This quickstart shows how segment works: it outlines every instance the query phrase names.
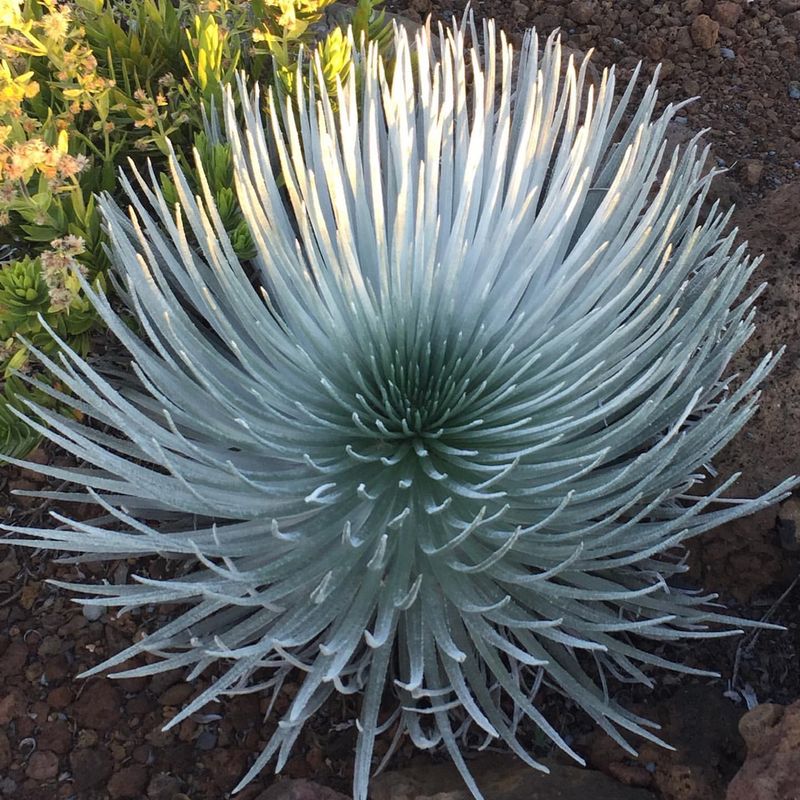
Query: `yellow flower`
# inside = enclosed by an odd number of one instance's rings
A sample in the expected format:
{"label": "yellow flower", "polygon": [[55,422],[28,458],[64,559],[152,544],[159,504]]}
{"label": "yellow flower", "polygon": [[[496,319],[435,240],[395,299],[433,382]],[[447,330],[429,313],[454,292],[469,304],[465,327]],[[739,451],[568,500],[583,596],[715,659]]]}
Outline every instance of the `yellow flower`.
{"label": "yellow flower", "polygon": [[3,59],[0,63],[0,116],[9,115],[13,118],[19,118],[22,114],[21,104],[25,99],[33,97],[39,92],[39,84],[32,80],[33,72],[29,71],[18,76],[13,75],[9,64]]}
{"label": "yellow flower", "polygon": [[0,27],[13,28],[19,27],[23,22],[20,10],[21,3],[17,0],[0,0]]}
{"label": "yellow flower", "polygon": [[71,14],[71,10],[68,6],[63,6],[57,10],[54,10],[42,17],[38,24],[46,36],[52,40],[59,41],[65,39],[69,31],[69,27]]}

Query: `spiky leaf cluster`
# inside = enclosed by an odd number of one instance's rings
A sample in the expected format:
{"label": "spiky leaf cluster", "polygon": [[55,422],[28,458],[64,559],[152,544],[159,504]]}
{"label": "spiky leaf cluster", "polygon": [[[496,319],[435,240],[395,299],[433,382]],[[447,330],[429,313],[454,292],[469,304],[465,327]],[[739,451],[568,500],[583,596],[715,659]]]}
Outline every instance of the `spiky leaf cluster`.
{"label": "spiky leaf cluster", "polygon": [[5,455],[15,458],[26,457],[41,439],[40,434],[34,430],[16,414],[10,409],[24,410],[21,398],[27,395],[39,403],[48,402],[49,398],[39,391],[32,395],[30,391],[19,378],[12,377],[5,380],[2,394],[0,394],[0,467],[5,463]]}
{"label": "spiky leaf cluster", "polygon": [[[738,624],[709,603],[714,598],[668,585],[684,568],[679,547],[686,539],[776,501],[789,482],[756,500],[723,503],[729,480],[704,488],[708,462],[755,412],[756,387],[775,361],[771,355],[738,383],[727,379],[729,361],[753,330],[753,296],[740,297],[755,265],[717,210],[701,215],[709,183],[696,142],[681,152],[666,152],[665,133],[676,108],[655,117],[656,89],[651,85],[620,131],[633,83],[616,102],[613,70],[588,87],[587,64],[563,70],[559,41],[526,37],[519,55],[486,24],[481,50],[466,45],[471,28],[393,34],[397,60],[390,75],[373,45],[332,98],[318,59],[310,100],[300,91],[293,103],[248,96],[240,83],[241,130],[231,91],[225,108],[238,199],[255,247],[263,291],[253,290],[207,187],[198,199],[174,162],[172,176],[181,209],[176,213],[152,180],[130,185],[131,219],[107,198],[103,203],[116,267],[142,336],[128,329],[101,294],[92,293],[99,313],[130,354],[133,377],[105,376],[73,351],[48,365],[96,427],[37,410],[52,427],[43,432],[87,464],[79,470],[38,466],[58,478],[80,482],[105,516],[93,524],[55,515],[58,529],[16,529],[34,545],[94,559],[166,553],[185,563],[173,578],[138,577],[132,585],[72,585],[94,604],[131,610],[159,603],[186,604],[173,620],[86,674],[150,652],[160,660],[119,675],[143,675],[181,667],[190,682],[214,664],[222,665],[209,684],[167,724],[172,728],[217,696],[249,687],[276,693],[291,673],[299,689],[244,783],[274,757],[282,766],[305,723],[334,692],[361,694],[354,797],[365,798],[376,733],[390,727],[424,749],[444,743],[476,794],[458,745],[466,727],[503,742],[535,767],[516,734],[523,719],[578,758],[536,705],[542,684],[561,692],[622,744],[627,733],[658,741],[651,724],[615,703],[608,686],[611,677],[651,684],[654,667],[697,672],[656,653],[664,643],[725,633]],[[387,687],[397,699],[396,711],[379,729],[379,712]]]}
{"label": "spiky leaf cluster", "polygon": [[19,260],[9,262],[0,266],[0,339],[6,339],[13,335],[15,330],[21,333],[29,333],[31,329],[39,327],[37,315],[46,312],[50,305],[50,296],[48,287],[42,275],[39,260],[26,257]]}

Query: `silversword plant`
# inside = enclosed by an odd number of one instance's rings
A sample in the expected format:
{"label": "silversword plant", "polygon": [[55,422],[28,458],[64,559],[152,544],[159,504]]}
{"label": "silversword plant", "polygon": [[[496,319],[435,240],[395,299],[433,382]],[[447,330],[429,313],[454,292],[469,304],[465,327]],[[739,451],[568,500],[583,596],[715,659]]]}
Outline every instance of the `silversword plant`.
{"label": "silversword plant", "polygon": [[699,673],[658,653],[664,643],[731,633],[744,622],[721,614],[710,596],[670,586],[669,579],[685,570],[681,546],[688,538],[777,501],[791,485],[790,480],[757,500],[723,502],[733,479],[711,484],[709,461],[754,413],[757,385],[776,361],[772,354],[739,381],[727,377],[730,360],[753,330],[753,295],[740,299],[756,263],[727,230],[728,215],[700,212],[711,181],[696,142],[672,154],[664,142],[673,107],[656,118],[654,84],[622,127],[634,83],[616,101],[614,71],[589,86],[586,63],[565,70],[556,36],[542,46],[528,33],[518,57],[489,22],[480,35],[471,21],[449,30],[396,31],[391,70],[371,47],[331,97],[318,62],[310,92],[285,103],[238,88],[245,125],[239,129],[230,87],[225,109],[238,198],[257,256],[262,286],[255,291],[236,256],[208,189],[198,198],[173,162],[179,209],[166,204],[154,175],[129,185],[130,219],[108,197],[102,203],[120,289],[139,323],[136,334],[101,295],[83,282],[99,313],[131,356],[131,375],[106,374],[67,348],[60,362],[40,356],[71,394],[57,398],[97,423],[91,426],[32,405],[42,432],[85,464],[76,469],[37,466],[38,471],[85,486],[85,492],[48,494],[57,500],[93,500],[105,516],[86,523],[54,513],[54,529],[12,528],[31,546],[75,553],[85,561],[161,553],[181,560],[174,576],[159,581],[140,574],[133,585],[58,585],[92,595],[81,602],[126,610],[162,603],[186,604],[173,620],[87,673],[110,669],[141,653],[160,657],[119,677],[183,668],[189,682],[216,665],[211,682],[166,727],[173,727],[217,697],[249,688],[277,693],[288,675],[301,675],[295,696],[241,786],[275,757],[280,768],[304,725],[334,692],[361,694],[353,797],[365,799],[377,733],[391,729],[423,748],[444,744],[475,794],[479,793],[460,752],[466,729],[501,741],[536,768],[516,734],[525,719],[580,761],[536,705],[541,684],[560,692],[626,748],[626,733],[658,741],[653,725],[615,703],[609,678],[650,683],[654,667]]}

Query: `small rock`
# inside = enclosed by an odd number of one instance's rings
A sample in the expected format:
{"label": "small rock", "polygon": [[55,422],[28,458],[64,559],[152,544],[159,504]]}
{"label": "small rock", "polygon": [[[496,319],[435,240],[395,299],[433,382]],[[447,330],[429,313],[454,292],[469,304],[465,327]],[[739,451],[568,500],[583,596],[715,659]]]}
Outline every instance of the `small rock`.
{"label": "small rock", "polygon": [[83,729],[78,732],[77,749],[94,748],[99,743],[99,736],[95,730],[87,729]]}
{"label": "small rock", "polygon": [[50,658],[45,664],[44,675],[48,683],[54,683],[62,680],[72,673],[67,659],[64,654]]}
{"label": "small rock", "polygon": [[90,622],[96,621],[100,619],[106,611],[106,607],[99,605],[82,605],[82,614]]}
{"label": "small rock", "polygon": [[167,773],[162,772],[155,775],[150,781],[147,786],[147,796],[148,800],[174,800],[180,789],[180,782],[178,778]]}
{"label": "small rock", "polygon": [[28,651],[26,646],[20,641],[12,641],[8,646],[0,658],[0,677],[11,676],[15,676],[22,672],[28,657]]}
{"label": "small rock", "polygon": [[88,748],[73,751],[70,755],[70,762],[75,788],[79,792],[99,786],[104,786],[112,773],[113,761],[109,752],[103,748]]}
{"label": "small rock", "polygon": [[740,731],[747,745],[747,757],[743,766],[730,783],[725,800],[795,800],[798,796],[800,769],[800,700],[785,708],[772,704],[765,704],[757,706],[745,714],[740,721]]}
{"label": "small rock", "polygon": [[148,771],[146,767],[139,764],[134,764],[123,768],[113,774],[108,784],[107,790],[111,798],[118,800],[139,800],[148,783]]}
{"label": "small rock", "polygon": [[180,683],[172,686],[167,689],[159,696],[158,701],[161,706],[180,706],[188,699],[195,689],[191,684],[185,683]]}
{"label": "small rock", "polygon": [[771,703],[764,703],[755,707],[742,716],[739,722],[739,731],[749,749],[756,750],[761,739],[780,722],[784,714],[784,707],[780,705]]}
{"label": "small rock", "polygon": [[678,52],[687,52],[693,49],[694,43],[690,30],[688,26],[682,26],[672,29],[671,34],[673,49]]}
{"label": "small rock", "polygon": [[155,696],[159,696],[169,687],[182,682],[181,675],[179,670],[169,670],[171,671],[160,672],[154,675],[150,678],[149,687],[150,692]]}
{"label": "small rock", "polygon": [[528,15],[530,10],[528,5],[520,0],[515,0],[512,4],[512,11],[514,15],[517,19],[524,20],[526,19]]}
{"label": "small rock", "polygon": [[196,747],[201,750],[213,750],[217,742],[217,736],[213,731],[205,730],[198,737],[195,743]]}
{"label": "small rock", "polygon": [[693,21],[690,27],[690,31],[692,39],[695,45],[703,49],[710,49],[716,44],[719,32],[720,24],[705,14],[699,14]]}
{"label": "small rock", "polygon": [[695,79],[691,77],[687,77],[683,83],[683,89],[687,98],[692,97],[699,96],[701,89],[699,82]]}
{"label": "small rock", "polygon": [[62,755],[66,754],[70,751],[72,742],[72,734],[69,726],[66,721],[61,720],[43,721],[37,740],[38,747],[44,750],[49,750]]}
{"label": "small rock", "polygon": [[574,0],[566,7],[566,15],[577,23],[583,25],[588,24],[593,18],[596,11],[594,3],[589,0]]}
{"label": "small rock", "polygon": [[800,32],[800,11],[795,11],[783,17],[783,23],[787,30],[794,32]]}
{"label": "small rock", "polygon": [[645,53],[651,60],[659,62],[664,58],[666,51],[666,44],[662,38],[658,37],[654,37],[649,40],[645,46]]}
{"label": "small rock", "polygon": [[41,658],[46,659],[58,655],[62,652],[62,641],[60,637],[53,635],[49,635],[44,638],[37,649],[37,653]]}
{"label": "small rock", "polygon": [[776,13],[782,16],[796,11],[800,11],[800,0],[778,0],[775,4]]}
{"label": "small rock", "polygon": [[25,713],[26,704],[23,692],[14,686],[9,693],[0,698],[0,726],[6,726],[12,721]]}
{"label": "small rock", "polygon": [[714,19],[722,26],[733,29],[736,25],[741,15],[742,9],[739,4],[730,0],[725,0],[722,2],[717,2],[714,7],[713,14]]}
{"label": "small rock", "polygon": [[224,792],[230,792],[240,780],[247,768],[248,762],[248,755],[244,750],[234,747],[221,748],[206,755],[203,760],[209,772],[214,783]]}
{"label": "small rock", "polygon": [[777,525],[777,530],[781,546],[786,550],[792,552],[800,551],[800,498],[792,497],[779,506]]}
{"label": "small rock", "polygon": [[50,751],[44,751],[40,750],[33,753],[30,758],[27,765],[25,774],[32,779],[41,782],[53,780],[58,774],[59,760],[57,755]]}
{"label": "small rock", "polygon": [[121,715],[120,705],[121,701],[120,692],[109,679],[99,679],[90,684],[75,703],[72,710],[72,715],[80,726],[97,730],[109,730],[114,727]]}
{"label": "small rock", "polygon": [[47,703],[50,708],[58,710],[67,708],[72,700],[73,694],[71,690],[68,686],[61,686],[50,691],[47,696]]}
{"label": "small rock", "polygon": [[148,744],[142,744],[144,745],[139,745],[134,748],[132,754],[133,760],[141,764],[152,764],[155,760],[153,750]]}
{"label": "small rock", "polygon": [[83,628],[88,624],[88,620],[80,613],[75,613],[67,622],[58,629],[59,635],[69,638],[73,637]]}
{"label": "small rock", "polygon": [[791,99],[800,99],[800,81],[790,81],[788,85],[788,94]]}
{"label": "small rock", "polygon": [[660,65],[660,78],[662,81],[665,80],[674,73],[675,69],[675,63],[671,60],[666,58],[661,61]]}
{"label": "small rock", "polygon": [[763,173],[764,165],[760,160],[754,159],[748,159],[742,162],[742,175],[747,185],[751,186],[755,186],[760,183]]}
{"label": "small rock", "polygon": [[720,56],[727,60],[734,60],[736,57],[735,52],[730,48],[724,47],[720,49]]}
{"label": "small rock", "polygon": [[554,29],[559,27],[560,23],[560,18],[553,14],[545,12],[534,17],[532,21],[532,26],[536,29],[540,36],[545,35]]}
{"label": "small rock", "polygon": [[4,559],[0,563],[0,583],[5,583],[19,574],[19,564],[13,550],[9,549]]}
{"label": "small rock", "polygon": [[278,779],[270,787],[259,794],[254,800],[346,800],[346,796],[330,788],[305,779],[285,780]]}

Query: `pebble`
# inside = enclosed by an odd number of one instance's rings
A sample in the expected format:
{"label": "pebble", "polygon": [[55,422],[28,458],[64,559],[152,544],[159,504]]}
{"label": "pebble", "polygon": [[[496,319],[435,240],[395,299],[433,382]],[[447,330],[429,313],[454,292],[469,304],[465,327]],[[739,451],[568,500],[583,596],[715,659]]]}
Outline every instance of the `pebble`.
{"label": "pebble", "polygon": [[99,786],[105,785],[112,772],[113,762],[111,755],[105,748],[98,747],[76,750],[71,753],[69,758],[75,789],[80,792]]}
{"label": "pebble", "polygon": [[185,683],[178,683],[165,690],[158,698],[158,703],[163,706],[180,706],[190,697],[195,690],[191,684]]}
{"label": "pebble", "polygon": [[725,0],[717,3],[714,7],[713,14],[714,19],[719,22],[721,26],[733,29],[739,20],[742,10],[741,6],[737,3],[730,0]]}
{"label": "pebble", "polygon": [[19,565],[13,550],[9,550],[6,556],[0,563],[0,583],[5,583],[19,574]]}
{"label": "pebble", "polygon": [[115,800],[140,800],[147,785],[149,776],[147,768],[139,764],[134,764],[123,768],[112,775],[107,788],[108,794]]}
{"label": "pebble", "polygon": [[69,726],[65,720],[53,720],[43,722],[39,733],[37,737],[37,742],[39,747],[44,750],[49,750],[59,754],[64,755],[70,751],[72,743],[72,734]]}
{"label": "pebble", "polygon": [[787,30],[797,33],[800,32],[800,11],[795,11],[783,17],[783,23]]}
{"label": "pebble", "polygon": [[791,99],[800,99],[800,81],[791,81],[788,85],[788,94]]}
{"label": "pebble", "polygon": [[106,607],[101,605],[82,605],[82,614],[90,622],[96,621],[100,619],[106,611]]}
{"label": "pebble", "polygon": [[198,737],[195,743],[197,748],[201,750],[212,750],[216,746],[217,740],[217,734],[208,730],[204,730]]}
{"label": "pebble", "polygon": [[534,17],[532,21],[532,27],[538,31],[540,36],[549,34],[549,32],[558,27],[559,27],[560,21],[558,17],[550,13],[542,13]]}
{"label": "pebble", "polygon": [[0,726],[6,726],[13,720],[24,714],[26,705],[23,692],[15,686],[8,694],[0,698]]}
{"label": "pebble", "polygon": [[776,12],[782,16],[796,11],[800,11],[800,0],[777,0],[776,5]]}
{"label": "pebble", "polygon": [[777,530],[781,546],[786,550],[790,552],[800,552],[800,500],[793,497],[781,504],[778,514],[777,525]]}
{"label": "pebble", "polygon": [[735,52],[730,48],[724,47],[720,49],[720,56],[725,59],[732,60],[736,58]]}
{"label": "pebble", "polygon": [[72,715],[81,727],[99,730],[110,730],[115,726],[121,715],[121,696],[119,691],[109,679],[103,678],[91,683],[75,703],[72,709]]}
{"label": "pebble", "polygon": [[589,0],[573,0],[566,8],[566,15],[580,25],[588,24],[594,16],[596,11],[595,4]]}
{"label": "pebble", "polygon": [[695,45],[706,50],[710,49],[716,44],[719,32],[720,24],[705,14],[699,14],[693,21],[690,27],[690,34]]}
{"label": "pebble", "polygon": [[152,777],[147,786],[147,796],[148,800],[174,800],[180,790],[180,781],[174,776],[167,773],[161,772]]}
{"label": "pebble", "polygon": [[16,676],[23,670],[28,656],[28,648],[20,641],[12,641],[8,646],[0,658],[0,677],[11,676]]}
{"label": "pebble", "polygon": [[514,16],[521,20],[525,20],[527,17],[530,10],[527,4],[519,0],[515,0],[512,4],[512,9]]}
{"label": "pebble", "polygon": [[67,686],[61,686],[50,691],[47,696],[47,703],[50,708],[59,710],[67,708],[72,700],[73,696],[71,689]]}
{"label": "pebble", "polygon": [[742,172],[745,182],[750,186],[756,186],[761,180],[764,168],[763,162],[756,159],[748,159],[743,162]]}
{"label": "pebble", "polygon": [[59,763],[58,756],[54,753],[50,751],[37,751],[32,754],[28,762],[25,773],[27,777],[37,781],[49,781],[53,779],[57,776]]}

